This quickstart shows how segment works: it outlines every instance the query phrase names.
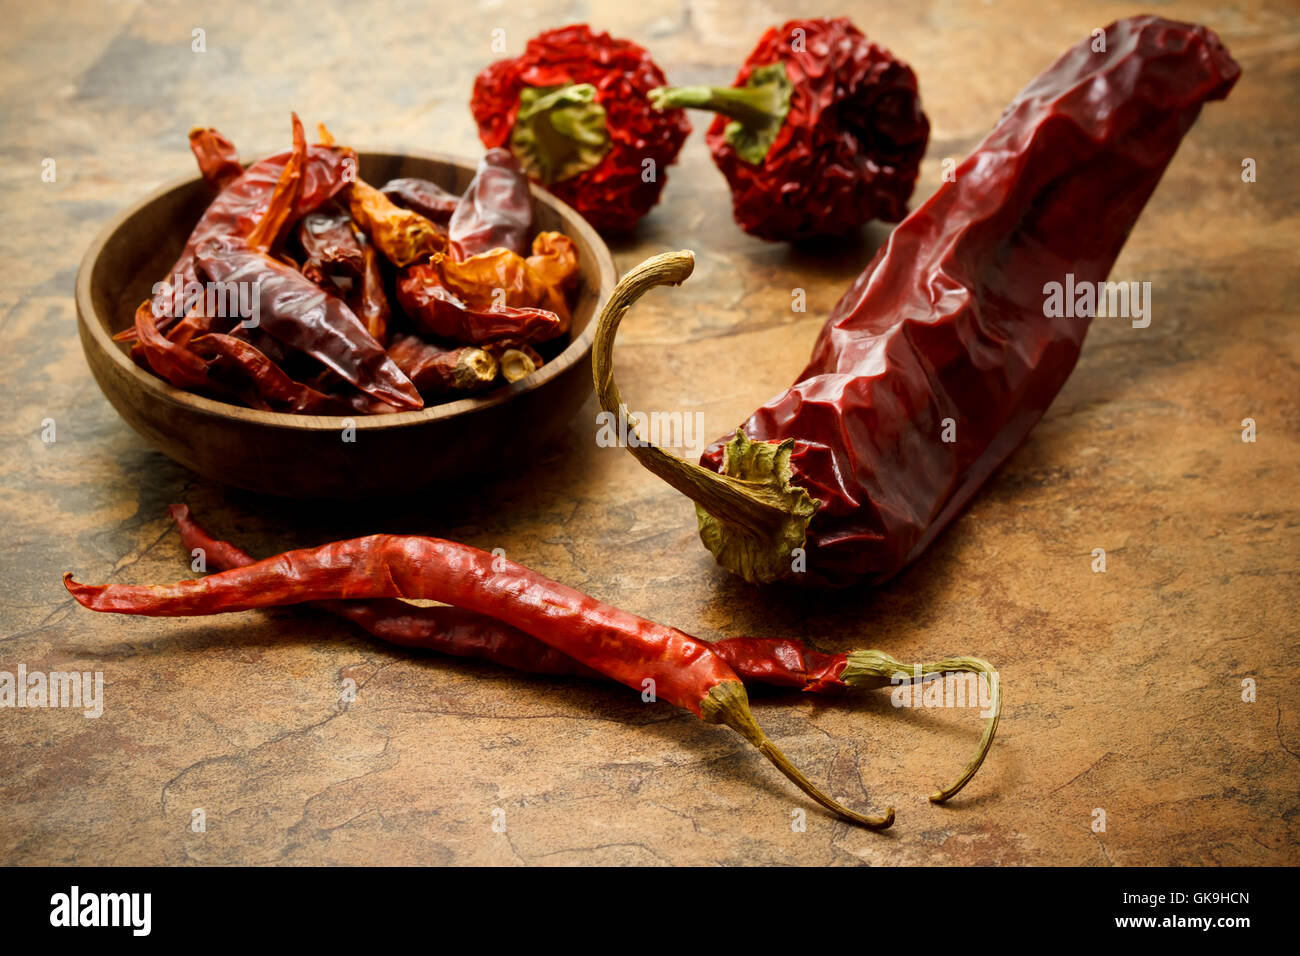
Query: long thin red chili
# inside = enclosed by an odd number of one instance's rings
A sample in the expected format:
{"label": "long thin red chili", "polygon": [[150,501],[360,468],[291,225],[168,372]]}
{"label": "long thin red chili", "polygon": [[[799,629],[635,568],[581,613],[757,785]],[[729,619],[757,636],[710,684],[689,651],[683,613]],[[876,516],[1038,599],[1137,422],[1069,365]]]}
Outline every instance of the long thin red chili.
{"label": "long thin red chili", "polygon": [[892,825],[894,809],[874,817],[850,810],[814,786],[769,740],[754,720],[743,684],[733,670],[708,645],[678,630],[643,619],[548,579],[508,559],[442,539],[409,536],[377,535],[291,552],[205,578],[156,587],[126,585],[84,586],[65,574],[64,584],[77,601],[91,610],[154,616],[203,615],[328,600],[388,597],[437,600],[494,617],[524,631],[608,677],[641,691],[652,688],[657,697],[686,708],[709,723],[724,723],[742,735],[806,794],[836,815],[873,830]]}

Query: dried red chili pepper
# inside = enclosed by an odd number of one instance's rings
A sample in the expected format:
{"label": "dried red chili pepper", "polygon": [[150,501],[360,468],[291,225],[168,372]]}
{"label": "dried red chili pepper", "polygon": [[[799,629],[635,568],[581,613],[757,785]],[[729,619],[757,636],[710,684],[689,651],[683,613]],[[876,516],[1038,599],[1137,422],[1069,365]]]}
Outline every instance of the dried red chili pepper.
{"label": "dried red chili pepper", "polygon": [[346,407],[341,401],[294,380],[266,355],[247,342],[235,337],[218,333],[209,333],[193,339],[189,350],[202,357],[217,360],[214,372],[226,367],[236,369],[247,383],[247,389],[233,388],[250,406],[278,412],[306,414],[341,414]]}
{"label": "dried red chili pepper", "polygon": [[747,232],[767,240],[793,240],[846,233],[875,218],[895,223],[904,217],[928,141],[929,123],[921,108],[915,73],[888,51],[869,41],[847,18],[792,20],[765,33],[743,64],[733,87],[690,86],[650,90],[649,99],[659,109],[690,107],[718,112],[707,134],[710,151],[732,190],[734,219]]}
{"label": "dried red chili pepper", "polygon": [[433,222],[446,226],[462,198],[443,189],[435,183],[417,177],[404,177],[391,180],[380,187],[380,191],[397,205],[413,210]]}
{"label": "dried red chili pepper", "polygon": [[244,174],[244,168],[233,143],[216,129],[196,127],[189,132],[189,143],[205,182],[221,191]]}
{"label": "dried red chili pepper", "polygon": [[[721,564],[752,581],[786,579],[823,587],[887,579],[919,555],[1029,433],[1064,383],[1077,359],[1091,318],[1051,316],[1044,304],[1046,286],[1072,272],[1078,284],[1104,280],[1150,194],[1205,102],[1226,97],[1240,71],[1212,30],[1145,16],[1116,22],[1105,30],[1105,52],[1094,52],[1092,39],[1076,45],[1026,88],[983,142],[929,200],[903,222],[833,310],[797,383],[752,415],[731,441],[711,446],[697,468],[648,445],[629,448],[644,465],[697,502],[702,538]],[[651,259],[624,277],[600,320],[592,355],[602,408],[627,417],[610,367],[613,337],[628,306],[651,285],[682,282],[692,271],[689,252]]]}
{"label": "dried red chili pepper", "polygon": [[[979,769],[994,740],[1001,710],[1000,684],[995,670],[986,661],[966,657],[908,666],[879,651],[862,650],[830,655],[812,649],[795,639],[740,637],[713,642],[709,647],[732,667],[746,685],[765,684],[815,693],[834,693],[848,688],[871,689],[899,683],[902,676],[911,682],[925,675],[967,672],[986,677],[991,691],[990,714],[975,755],[956,782],[930,797],[939,803],[960,791]],[[435,650],[454,656],[474,658],[533,673],[601,679],[603,675],[524,632],[486,615],[446,605],[425,607],[390,598],[322,602],[315,605],[353,622],[375,637],[397,645]],[[186,551],[203,553],[207,568],[222,571],[255,563],[255,559],[231,543],[213,538],[195,521],[186,505],[172,505],[169,509]]]}
{"label": "dried red chili pepper", "polygon": [[483,143],[490,149],[508,146],[529,175],[583,215],[599,231],[628,232],[656,203],[666,180],[666,168],[674,162],[691,128],[682,110],[654,111],[647,98],[649,90],[665,85],[664,75],[642,47],[580,24],[547,31],[530,40],[520,57],[491,64],[477,76],[470,104]]}
{"label": "dried red chili pepper", "polygon": [[397,283],[397,299],[407,316],[422,329],[435,337],[463,344],[480,345],[510,343],[541,342],[554,338],[562,332],[565,324],[558,315],[546,309],[500,306],[476,307],[459,298],[444,285],[439,267],[428,263],[411,265],[400,274]]}
{"label": "dried red chili pepper", "polygon": [[443,229],[415,211],[397,206],[382,193],[358,179],[348,191],[349,208],[353,220],[390,262],[399,268],[424,259],[447,248],[447,235]]}
{"label": "dried red chili pepper", "polygon": [[301,266],[302,274],[319,286],[341,275],[353,282],[362,276],[365,268],[363,251],[349,213],[341,208],[335,207],[316,211],[304,217],[298,222],[295,235],[306,257]]}
{"label": "dried red chili pepper", "polygon": [[497,378],[499,366],[496,358],[485,350],[471,346],[448,348],[435,345],[413,335],[396,336],[387,349],[388,354],[419,391],[426,401],[456,393],[470,393],[490,386]]}
{"label": "dried red chili pepper", "polygon": [[196,260],[200,274],[213,282],[248,283],[258,290],[261,329],[281,342],[310,355],[359,390],[399,409],[422,409],[423,403],[414,387],[342,300],[325,292],[293,268],[250,249],[240,239],[212,239],[199,248]]}
{"label": "dried red chili pepper", "polygon": [[[276,185],[293,151],[286,151],[253,164],[214,199],[192,231],[180,256],[159,285],[154,298],[159,331],[165,331],[184,316],[174,314],[171,304],[178,276],[181,289],[197,280],[194,263],[195,253],[200,244],[210,239],[223,236],[246,237],[265,215]],[[355,151],[350,148],[312,145],[308,149],[302,189],[294,205],[291,219],[296,219],[313,211],[335,196],[355,177],[357,160]],[[119,340],[129,340],[135,337],[132,329],[114,336]]]}
{"label": "dried red chili pepper", "polygon": [[297,239],[307,257],[301,268],[302,274],[326,291],[342,296],[370,334],[381,344],[386,343],[391,309],[386,295],[381,267],[373,245],[356,229],[349,212],[338,208],[313,212],[301,220],[296,231]]}
{"label": "dried red chili pepper", "polygon": [[455,258],[462,259],[498,248],[503,248],[526,256],[533,225],[531,192],[527,180],[509,151],[502,149],[490,149],[479,163],[474,177],[453,212],[448,223],[449,250]]}
{"label": "dried red chili pepper", "polygon": [[543,308],[556,314],[561,322],[556,334],[567,331],[571,317],[567,298],[577,283],[578,267],[576,247],[572,240],[559,232],[540,232],[532,241],[532,254],[526,258],[508,249],[501,247],[458,260],[442,254],[434,254],[428,262],[438,274],[441,285],[474,308],[489,308],[495,304],[516,308]]}
{"label": "dried red chili pepper", "polygon": [[892,807],[879,816],[867,816],[844,807],[817,788],[775,747],[755,722],[741,678],[708,645],[682,632],[632,615],[546,578],[503,557],[442,539],[378,535],[287,553],[240,568],[167,586],[81,585],[65,574],[64,584],[77,601],[91,610],[154,616],[202,615],[347,598],[394,598],[431,599],[487,615],[532,635],[595,671],[642,692],[650,679],[659,698],[687,709],[709,723],[725,723],[738,732],[812,799],[842,818],[876,830],[892,825]]}

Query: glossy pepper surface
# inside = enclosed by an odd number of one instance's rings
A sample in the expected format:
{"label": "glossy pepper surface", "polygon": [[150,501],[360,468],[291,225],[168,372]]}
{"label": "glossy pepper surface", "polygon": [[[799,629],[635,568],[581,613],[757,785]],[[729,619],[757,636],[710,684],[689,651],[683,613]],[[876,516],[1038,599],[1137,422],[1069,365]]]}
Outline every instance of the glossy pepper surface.
{"label": "glossy pepper surface", "polygon": [[734,218],[744,231],[768,240],[793,240],[846,233],[875,218],[895,223],[904,217],[929,137],[929,123],[921,108],[915,73],[886,50],[870,41],[847,18],[793,20],[764,32],[730,88],[696,86],[656,89],[649,98],[659,108],[695,107],[719,112],[708,131],[709,149],[732,190]]}
{"label": "glossy pepper surface", "polygon": [[[644,465],[696,500],[702,538],[721,564],[752,581],[786,580],[820,587],[887,580],[921,553],[1031,431],[1076,364],[1092,312],[1048,308],[1048,291],[1053,283],[1093,284],[1105,279],[1148,198],[1205,102],[1226,97],[1240,71],[1212,30],[1144,15],[1106,27],[1104,53],[1089,38],[1070,50],[1018,95],[991,133],[932,197],[903,222],[834,308],[797,383],[753,413],[734,437],[711,445],[698,469],[651,446],[631,448]],[[593,360],[602,406],[613,412],[623,404],[612,376],[610,350],[619,319],[641,289],[686,278],[692,266],[690,254],[669,254],[633,270],[612,297],[597,331]]]}
{"label": "glossy pepper surface", "polygon": [[655,111],[646,96],[651,89],[665,85],[664,75],[641,46],[579,24],[546,31],[530,40],[521,56],[491,64],[476,77],[470,105],[484,146],[509,148],[529,175],[583,215],[598,231],[627,232],[655,205],[666,180],[666,169],[675,159],[691,127],[682,110]]}

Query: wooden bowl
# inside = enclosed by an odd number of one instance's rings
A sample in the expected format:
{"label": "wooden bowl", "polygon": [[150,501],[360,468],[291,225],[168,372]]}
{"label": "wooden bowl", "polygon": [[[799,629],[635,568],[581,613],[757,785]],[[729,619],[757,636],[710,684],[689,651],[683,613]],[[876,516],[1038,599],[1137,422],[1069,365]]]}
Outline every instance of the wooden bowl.
{"label": "wooden bowl", "polygon": [[[77,278],[76,299],[80,337],[90,369],[104,394],[125,420],[157,449],[201,475],[248,490],[283,496],[341,499],[415,491],[440,482],[490,474],[522,461],[569,421],[592,390],[591,349],[595,320],[618,278],[609,250],[599,236],[570,206],[534,186],[532,192],[536,229],[562,231],[577,244],[581,278],[568,347],[526,379],[485,393],[412,412],[354,417],[354,441],[344,441],[346,418],[273,413],[232,405],[179,390],[137,366],[111,336],[132,322],[135,309],[166,274],[214,193],[197,177],[169,184],[120,215],[101,232],[84,256]],[[476,163],[432,153],[361,152],[359,176],[377,187],[392,178],[410,176],[425,178],[459,194],[473,178]]]}

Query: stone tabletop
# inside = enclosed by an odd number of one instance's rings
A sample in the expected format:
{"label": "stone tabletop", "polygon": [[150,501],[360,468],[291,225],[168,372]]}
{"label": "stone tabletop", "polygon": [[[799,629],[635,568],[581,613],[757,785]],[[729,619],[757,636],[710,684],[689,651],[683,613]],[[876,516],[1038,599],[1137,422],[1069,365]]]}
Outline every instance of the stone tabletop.
{"label": "stone tabletop", "polygon": [[[465,101],[497,37],[512,55],[538,30],[582,19],[648,46],[674,83],[727,83],[761,31],[809,4],[690,0],[566,3],[58,3],[6,5],[0,41],[0,296],[4,455],[0,459],[0,672],[92,671],[103,675],[102,715],[61,708],[0,708],[0,862],[110,864],[1270,864],[1300,863],[1300,674],[1297,604],[1300,336],[1295,102],[1300,101],[1300,15],[1292,4],[1239,1],[1158,4],[1162,16],[1205,22],[1219,32],[1245,71],[1230,100],[1205,108],[1140,220],[1111,277],[1153,284],[1151,326],[1098,320],[1072,378],[1028,441],[921,560],[889,585],[821,596],[750,587],[719,570],[697,539],[693,508],[620,450],[596,446],[594,399],[531,468],[473,486],[349,506],[266,499],[213,484],[156,453],[114,413],[91,378],[77,338],[72,286],[81,254],[110,217],[192,166],[185,135],[193,124],[218,126],[250,157],[283,148],[290,109],[354,145],[481,153]],[[296,609],[169,621],[96,615],[73,604],[59,583],[64,570],[92,582],[161,583],[192,575],[165,508],[184,500],[211,529],[259,555],[375,531],[434,534],[492,549],[616,605],[710,639],[743,634],[801,637],[828,651],[877,646],[904,660],[972,652],[998,664],[1007,704],[994,752],[974,782],[947,807],[925,799],[966,762],[981,725],[972,709],[894,708],[888,689],[826,701],[776,693],[756,699],[758,721],[807,774],[854,807],[896,806],[898,823],[884,835],[847,827],[808,803],[735,734],[616,686],[539,677],[383,646],[320,612]],[[795,247],[751,239],[732,225],[726,184],[709,159],[699,118],[657,210],[613,249],[621,270],[665,249],[695,249],[697,272],[682,288],[653,292],[625,320],[618,350],[619,382],[633,407],[698,409],[708,438],[725,433],[800,371],[823,317],[889,231],[875,223],[854,239]],[[916,69],[933,134],[913,206],[981,139],[1016,92],[1067,47],[1131,8],[1050,0],[847,2],[815,11],[846,15]],[[807,312],[791,311],[794,289],[806,291]]]}

